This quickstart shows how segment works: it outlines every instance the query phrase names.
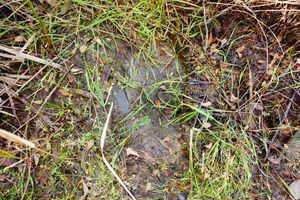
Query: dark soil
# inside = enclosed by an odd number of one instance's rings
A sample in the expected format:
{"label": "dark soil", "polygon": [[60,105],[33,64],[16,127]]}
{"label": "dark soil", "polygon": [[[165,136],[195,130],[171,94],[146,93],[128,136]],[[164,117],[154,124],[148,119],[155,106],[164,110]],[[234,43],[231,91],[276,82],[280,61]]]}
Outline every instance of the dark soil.
{"label": "dark soil", "polygon": [[[283,18],[282,14],[257,12],[257,18],[263,21],[268,28],[258,26],[257,21],[244,12],[237,11],[219,16],[216,20],[207,24],[208,38],[197,37],[190,41],[177,42],[174,36],[169,36],[179,52],[173,52],[167,43],[158,43],[152,52],[157,63],[153,63],[149,59],[138,56],[138,52],[131,44],[115,38],[105,37],[106,47],[98,51],[104,54],[95,55],[90,52],[83,55],[79,53],[75,54],[71,62],[84,71],[86,66],[102,66],[99,72],[104,89],[103,94],[107,97],[107,90],[112,87],[110,99],[114,104],[111,128],[114,132],[114,142],[125,141],[123,147],[128,153],[122,152],[119,165],[125,168],[124,176],[134,195],[141,199],[187,199],[191,185],[184,177],[188,173],[188,130],[202,120],[200,115],[195,124],[187,123],[183,124],[173,123],[175,118],[170,108],[159,109],[163,101],[173,103],[173,94],[163,94],[170,83],[162,83],[166,81],[184,79],[181,87],[186,95],[193,99],[183,99],[184,102],[206,109],[204,103],[211,102],[214,109],[212,113],[217,120],[226,121],[228,117],[248,128],[247,132],[254,140],[258,148],[259,163],[253,166],[253,180],[258,184],[253,190],[253,198],[262,198],[262,193],[267,192],[276,199],[290,199],[287,191],[282,186],[282,180],[288,184],[300,177],[299,163],[298,144],[291,144],[300,126],[300,91],[298,87],[287,87],[300,82],[299,43],[299,21],[299,15],[288,15]],[[9,130],[13,127],[22,127],[21,131],[31,140],[38,140],[41,149],[47,149],[55,157],[46,159],[55,159],[64,146],[70,145],[75,151],[66,153],[75,162],[64,168],[69,182],[79,182],[79,178],[73,174],[86,176],[85,166],[74,152],[81,150],[82,146],[75,144],[62,144],[61,138],[68,139],[72,125],[72,137],[79,140],[80,132],[92,132],[96,116],[104,117],[105,110],[91,100],[95,97],[84,88],[77,89],[76,82],[87,83],[84,75],[76,76],[70,73],[62,82],[61,86],[57,88],[41,112],[33,119],[29,121],[30,117],[35,116],[40,104],[38,100],[45,99],[53,88],[50,78],[45,87],[37,93],[33,86],[24,89],[19,96],[13,98],[17,115],[16,118],[1,117],[0,127]],[[41,188],[36,196],[54,198],[59,194],[73,189],[65,188],[58,178],[51,183],[57,184],[57,191],[50,190],[50,171],[45,167],[39,166],[31,159],[26,159],[26,163],[12,167],[15,173],[25,173],[22,169],[25,165],[33,171],[33,177],[37,178],[36,186]],[[13,165],[17,160],[0,158],[1,168]],[[9,183],[1,182],[1,190],[11,187],[14,180]],[[47,71],[48,76],[62,78],[62,74]],[[6,103],[1,103],[5,112],[11,106],[7,99]],[[0,180],[10,180],[10,175],[2,174]],[[65,109],[61,113],[56,110],[56,103]],[[10,98],[6,94],[1,94],[1,100]],[[9,73],[16,73],[21,66],[10,66],[17,70]],[[99,140],[99,135],[93,135],[96,144]],[[36,69],[23,69],[35,74]],[[268,149],[264,146],[263,139],[267,139]],[[66,85],[73,90],[67,91],[62,88]],[[111,142],[106,148],[110,149],[115,144]],[[269,7],[253,7],[257,9],[268,9]],[[42,79],[46,74],[41,74],[37,79]],[[10,152],[19,151],[14,149],[5,149]],[[23,157],[22,150],[16,156]],[[92,104],[99,109],[93,111]],[[96,149],[93,156],[100,153]],[[224,114],[221,110],[231,111]],[[180,60],[175,59],[178,53]],[[154,83],[160,83],[156,88]],[[82,196],[80,191],[76,196]],[[185,111],[178,111],[178,115]],[[127,139],[124,135],[131,135]],[[26,110],[31,106],[31,111]]]}

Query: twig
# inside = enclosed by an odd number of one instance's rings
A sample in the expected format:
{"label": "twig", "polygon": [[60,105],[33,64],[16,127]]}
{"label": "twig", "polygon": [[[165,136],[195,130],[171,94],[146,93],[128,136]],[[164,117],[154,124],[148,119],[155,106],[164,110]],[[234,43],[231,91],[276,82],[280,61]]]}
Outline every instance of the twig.
{"label": "twig", "polygon": [[[0,50],[2,50],[11,54],[13,54],[15,59],[26,59],[43,64],[51,66],[55,68],[60,69],[62,68],[62,65],[52,62],[48,60],[42,59],[38,57],[23,53],[19,51],[0,45]],[[4,56],[3,54],[2,56]]]}
{"label": "twig", "polygon": [[0,129],[0,136],[8,140],[21,144],[27,146],[31,148],[35,148],[35,144],[14,134],[2,129]]}
{"label": "twig", "polygon": [[114,170],[110,164],[106,159],[104,153],[104,146],[106,137],[106,133],[108,128],[109,122],[111,115],[113,107],[113,103],[112,103],[104,126],[103,129],[100,142],[100,146],[101,150],[102,158],[104,162],[107,167],[118,181],[122,186],[128,194],[133,200],[137,200],[136,199],[133,195],[129,190],[125,184],[121,179],[117,173]]}

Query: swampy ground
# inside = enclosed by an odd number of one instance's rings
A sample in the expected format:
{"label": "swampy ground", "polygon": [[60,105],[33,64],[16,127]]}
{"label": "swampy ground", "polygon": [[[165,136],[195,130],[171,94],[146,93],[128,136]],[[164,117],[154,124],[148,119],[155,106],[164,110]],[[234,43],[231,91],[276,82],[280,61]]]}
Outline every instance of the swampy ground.
{"label": "swampy ground", "polygon": [[[135,199],[300,199],[300,50],[300,5],[299,1],[252,1],[228,0],[221,1],[149,0],[132,1],[54,0],[43,0],[11,1],[3,0],[0,4],[0,128],[35,144],[35,149],[18,142],[13,142],[6,137],[0,138],[0,199],[132,199],[121,184],[123,182]],[[100,143],[101,137],[105,143],[102,153]],[[108,130],[104,129],[106,120],[110,120]],[[111,165],[115,174],[108,168],[107,163]],[[115,173],[123,180],[116,180]]]}

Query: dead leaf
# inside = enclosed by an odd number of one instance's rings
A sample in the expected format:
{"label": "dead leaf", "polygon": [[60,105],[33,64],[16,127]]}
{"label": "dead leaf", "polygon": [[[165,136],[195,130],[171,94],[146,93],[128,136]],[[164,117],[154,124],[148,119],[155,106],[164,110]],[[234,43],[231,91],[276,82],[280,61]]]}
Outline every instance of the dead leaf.
{"label": "dead leaf", "polygon": [[153,171],[152,174],[154,176],[159,176],[160,172],[159,169],[157,169]]}
{"label": "dead leaf", "polygon": [[40,105],[44,102],[43,101],[42,99],[38,100],[33,101],[34,104]]}
{"label": "dead leaf", "polygon": [[161,106],[161,101],[159,99],[155,99],[155,104],[158,108],[159,107]]}
{"label": "dead leaf", "polygon": [[142,151],[143,155],[143,157],[147,163],[152,164],[156,163],[155,162],[155,160],[148,152]]}
{"label": "dead leaf", "polygon": [[221,41],[221,46],[224,46],[227,42],[228,40],[225,38],[224,37]]}
{"label": "dead leaf", "polygon": [[126,154],[127,156],[132,155],[139,157],[141,156],[136,152],[136,151],[131,148],[126,148]]}
{"label": "dead leaf", "polygon": [[294,198],[294,199],[299,200],[300,198],[300,179],[297,180],[293,182],[289,185],[289,189],[291,193]]}
{"label": "dead leaf", "polygon": [[206,107],[208,107],[212,105],[212,104],[209,100],[208,102],[202,103],[201,102],[201,106]]}
{"label": "dead leaf", "polygon": [[9,178],[8,175],[4,174],[0,174],[0,180],[1,182],[5,181]]}
{"label": "dead leaf", "polygon": [[208,122],[203,122],[203,127],[206,128],[210,128],[211,126],[212,125]]}
{"label": "dead leaf", "polygon": [[210,149],[211,149],[211,148],[213,144],[211,143],[207,144],[209,145],[204,145],[205,148]]}
{"label": "dead leaf", "polygon": [[271,163],[276,164],[280,164],[281,160],[281,158],[276,158],[275,156],[272,156],[268,157],[268,159]]}
{"label": "dead leaf", "polygon": [[212,32],[209,33],[208,41],[207,42],[208,46],[214,42],[215,40],[215,39],[212,34]]}
{"label": "dead leaf", "polygon": [[35,165],[36,167],[38,165],[40,157],[40,155],[35,153],[34,155],[33,153],[33,157]]}
{"label": "dead leaf", "polygon": [[47,78],[47,83],[49,83],[53,81],[55,77],[55,73],[53,72],[52,71],[49,75],[48,80]]}
{"label": "dead leaf", "polygon": [[67,0],[63,6],[61,7],[60,14],[63,15],[67,13],[71,6],[71,0]]}
{"label": "dead leaf", "polygon": [[234,97],[234,94],[231,93],[230,96],[230,101],[234,103],[238,103],[239,101],[239,97],[238,99],[235,95]]}
{"label": "dead leaf", "polygon": [[55,0],[46,0],[46,1],[51,7],[55,7],[57,5],[57,1]]}
{"label": "dead leaf", "polygon": [[240,54],[244,51],[245,47],[243,44],[242,46],[241,46],[236,49],[236,53],[237,53],[239,58],[242,58],[242,54]]}
{"label": "dead leaf", "polygon": [[83,181],[85,180],[81,180],[84,193],[82,197],[81,198],[81,199],[85,199],[89,192],[89,190],[85,182]]}
{"label": "dead leaf", "polygon": [[281,42],[283,38],[283,33],[281,31],[276,37],[279,43],[280,42]]}
{"label": "dead leaf", "polygon": [[88,48],[88,45],[84,44],[79,48],[80,53],[82,53],[82,54],[86,52]]}
{"label": "dead leaf", "polygon": [[253,105],[254,109],[259,111],[263,111],[263,104],[259,103],[253,103]]}
{"label": "dead leaf", "polygon": [[49,186],[49,184],[47,178],[44,176],[40,176],[40,178],[39,178],[42,185],[45,186]]}
{"label": "dead leaf", "polygon": [[73,94],[69,92],[69,90],[65,88],[61,88],[60,90],[59,88],[59,92],[64,96],[73,96]]}
{"label": "dead leaf", "polygon": [[20,35],[16,37],[15,37],[14,41],[17,42],[21,42],[25,41],[25,40],[24,36]]}
{"label": "dead leaf", "polygon": [[272,61],[269,63],[268,68],[266,71],[266,74],[271,76],[273,74],[274,70],[274,66],[277,60],[281,58],[277,52],[273,57]]}
{"label": "dead leaf", "polygon": [[88,151],[93,147],[95,142],[93,141],[95,140],[91,140],[87,142],[86,145],[86,150]]}
{"label": "dead leaf", "polygon": [[203,181],[204,181],[210,177],[210,174],[206,173],[204,173],[201,178],[202,180]]}
{"label": "dead leaf", "polygon": [[1,158],[0,156],[0,167],[3,168],[1,167],[6,167],[14,164],[15,162],[16,164],[16,160],[15,159],[7,158]]}
{"label": "dead leaf", "polygon": [[183,18],[184,23],[187,24],[188,24],[188,16],[186,15],[184,15]]}
{"label": "dead leaf", "polygon": [[71,54],[71,55],[75,55],[78,49],[78,47],[76,47],[72,49]]}

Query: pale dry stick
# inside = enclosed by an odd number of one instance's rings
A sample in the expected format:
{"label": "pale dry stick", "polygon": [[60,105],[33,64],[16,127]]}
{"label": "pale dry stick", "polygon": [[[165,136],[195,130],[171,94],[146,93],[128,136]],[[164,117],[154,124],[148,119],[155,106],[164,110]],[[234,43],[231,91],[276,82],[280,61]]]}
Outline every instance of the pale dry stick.
{"label": "pale dry stick", "polygon": [[[9,58],[15,60],[13,59],[17,59],[15,55],[6,54],[2,53],[0,53],[0,57]],[[18,62],[23,62],[23,60],[18,60]]]}
{"label": "pale dry stick", "polygon": [[38,57],[23,53],[19,51],[0,45],[0,50],[2,50],[8,53],[10,53],[14,55],[15,57],[15,59],[26,59],[43,64],[51,66],[58,69],[62,69],[62,65],[52,62],[53,61],[43,59]]}
{"label": "pale dry stick", "polygon": [[114,170],[110,164],[106,159],[104,153],[104,147],[106,136],[107,131],[109,123],[109,121],[111,117],[113,107],[113,103],[112,103],[104,126],[103,129],[100,141],[100,146],[102,157],[103,160],[105,164],[110,171],[122,186],[128,194],[133,200],[137,200],[136,199],[130,191],[122,180],[119,176]]}
{"label": "pale dry stick", "polygon": [[206,8],[204,6],[204,2],[203,5],[204,8],[203,13],[204,18],[205,32],[205,45],[204,49],[205,47],[204,51],[206,52],[207,48],[208,48],[208,44],[209,32],[207,24],[206,15]]}
{"label": "pale dry stick", "polygon": [[271,0],[265,0],[265,1],[277,4],[281,4],[296,5],[300,5],[300,0],[289,0],[285,1]]}
{"label": "pale dry stick", "polygon": [[3,169],[6,170],[7,170],[14,167],[23,162],[24,162],[25,159],[23,159],[19,161],[8,166]]}
{"label": "pale dry stick", "polygon": [[[193,143],[193,140],[195,129],[194,127],[190,129],[189,145],[189,171],[191,178],[190,183],[192,183],[192,179],[193,177],[191,169],[193,168],[193,147],[192,149],[193,145],[192,147]],[[190,192],[192,195],[193,191],[193,187],[190,188]]]}
{"label": "pale dry stick", "polygon": [[6,139],[17,143],[20,144],[27,146],[31,148],[35,148],[35,144],[31,142],[28,140],[21,138],[21,137],[7,131],[2,129],[0,129],[0,135],[1,137]]}
{"label": "pale dry stick", "polygon": [[12,114],[7,112],[0,109],[0,113],[13,117],[16,117]]}

